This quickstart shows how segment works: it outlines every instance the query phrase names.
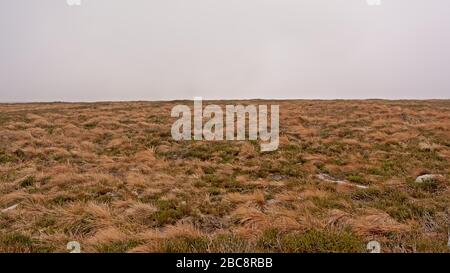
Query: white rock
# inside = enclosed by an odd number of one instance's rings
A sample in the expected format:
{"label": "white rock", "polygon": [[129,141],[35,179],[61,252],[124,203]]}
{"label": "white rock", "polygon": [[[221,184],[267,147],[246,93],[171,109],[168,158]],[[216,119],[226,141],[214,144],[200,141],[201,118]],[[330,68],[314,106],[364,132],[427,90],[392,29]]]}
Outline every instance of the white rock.
{"label": "white rock", "polygon": [[418,176],[415,181],[417,183],[424,183],[426,182],[438,180],[443,178],[443,176],[441,175],[430,174],[426,174],[424,175]]}
{"label": "white rock", "polygon": [[16,204],[14,205],[9,207],[2,210],[1,212],[6,212],[12,210],[13,210],[20,204]]}
{"label": "white rock", "polygon": [[322,173],[321,173],[317,175],[317,179],[318,177],[319,179],[327,182],[339,184],[343,185],[347,185],[356,187],[364,189],[366,189],[369,187],[367,186],[355,184],[345,180],[340,180],[330,176],[330,175]]}

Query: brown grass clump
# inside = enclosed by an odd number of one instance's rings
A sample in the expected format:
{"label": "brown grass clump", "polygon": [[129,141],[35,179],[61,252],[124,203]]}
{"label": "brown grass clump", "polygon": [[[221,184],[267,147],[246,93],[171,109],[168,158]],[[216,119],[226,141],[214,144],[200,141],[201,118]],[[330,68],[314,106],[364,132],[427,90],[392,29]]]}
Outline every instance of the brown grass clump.
{"label": "brown grass clump", "polygon": [[256,208],[247,206],[238,207],[231,215],[237,223],[244,227],[259,230],[263,230],[269,226],[270,224],[269,218],[262,212]]}
{"label": "brown grass clump", "polygon": [[373,210],[365,212],[365,215],[360,216],[348,220],[347,224],[358,234],[366,236],[373,235],[378,235],[407,232],[410,229],[408,225],[400,223],[392,218],[387,213],[379,211]]}
{"label": "brown grass clump", "polygon": [[235,192],[232,193],[228,193],[225,197],[225,199],[229,200],[229,201],[234,203],[249,202],[253,202],[261,206],[265,204],[265,195],[263,191],[256,191],[250,194],[243,194]]}

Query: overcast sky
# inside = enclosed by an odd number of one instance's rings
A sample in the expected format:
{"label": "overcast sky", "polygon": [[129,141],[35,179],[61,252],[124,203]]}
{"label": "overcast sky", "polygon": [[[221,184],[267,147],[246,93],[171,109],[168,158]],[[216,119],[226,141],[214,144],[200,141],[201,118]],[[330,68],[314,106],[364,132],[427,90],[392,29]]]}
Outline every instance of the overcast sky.
{"label": "overcast sky", "polygon": [[207,99],[254,98],[445,98],[450,99],[450,0],[382,0],[382,6],[369,6],[366,0],[83,0],[80,7],[66,5],[66,0],[0,0],[0,102],[43,101],[165,100],[202,96]]}

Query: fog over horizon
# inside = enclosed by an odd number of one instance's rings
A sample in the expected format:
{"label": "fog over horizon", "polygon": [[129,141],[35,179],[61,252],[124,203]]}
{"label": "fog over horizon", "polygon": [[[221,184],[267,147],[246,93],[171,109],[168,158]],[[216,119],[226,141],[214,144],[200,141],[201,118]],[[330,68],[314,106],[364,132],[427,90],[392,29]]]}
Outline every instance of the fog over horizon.
{"label": "fog over horizon", "polygon": [[450,99],[450,0],[382,0],[381,6],[369,6],[366,0],[103,0],[81,0],[81,6],[69,6],[65,0],[0,0],[0,102],[101,101],[119,101],[192,99],[198,96],[211,99]]}

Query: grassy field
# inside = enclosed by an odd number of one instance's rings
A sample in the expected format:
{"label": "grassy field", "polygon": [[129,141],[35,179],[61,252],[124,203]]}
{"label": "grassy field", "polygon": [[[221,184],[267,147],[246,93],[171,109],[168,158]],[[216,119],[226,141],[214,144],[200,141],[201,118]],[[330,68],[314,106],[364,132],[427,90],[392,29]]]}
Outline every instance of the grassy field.
{"label": "grassy field", "polygon": [[[259,143],[252,141],[217,142],[195,141],[175,142],[171,136],[171,126],[175,119],[170,117],[171,108],[178,103],[192,105],[192,102],[134,102],[79,104],[58,103],[50,104],[0,104],[0,252],[68,252],[66,246],[69,241],[79,241],[83,252],[366,252],[366,244],[372,240],[380,241],[383,252],[450,252],[447,246],[450,221],[450,101],[253,101],[213,102],[223,104],[280,104],[280,148],[275,152],[261,153]],[[415,184],[416,177],[423,174],[436,174],[442,177]],[[323,176],[348,182],[342,186],[323,179]]]}

